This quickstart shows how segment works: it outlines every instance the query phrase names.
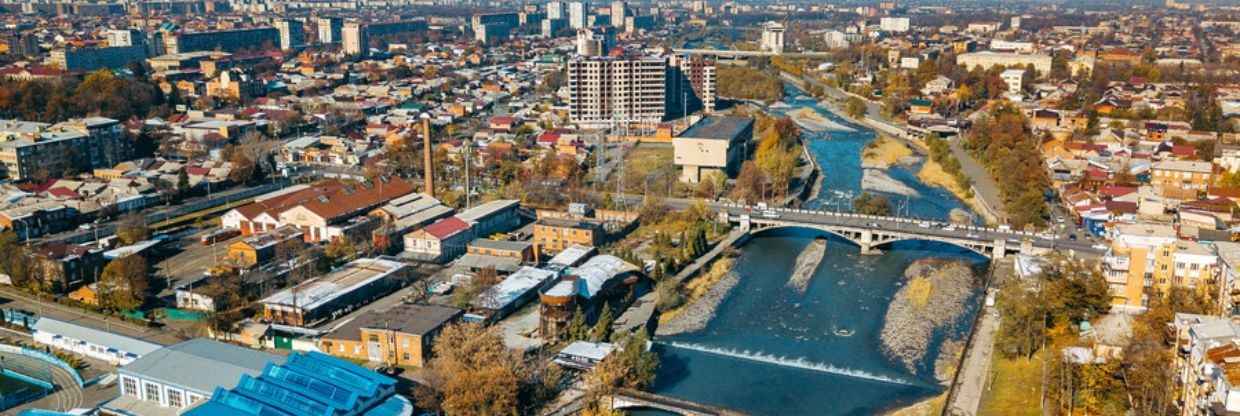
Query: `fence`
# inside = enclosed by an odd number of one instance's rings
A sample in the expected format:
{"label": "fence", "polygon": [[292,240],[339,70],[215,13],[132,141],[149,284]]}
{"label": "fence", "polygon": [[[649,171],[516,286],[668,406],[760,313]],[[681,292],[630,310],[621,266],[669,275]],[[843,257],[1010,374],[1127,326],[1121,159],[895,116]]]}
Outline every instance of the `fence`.
{"label": "fence", "polygon": [[84,386],[84,382],[77,370],[62,360],[56,357],[40,351],[22,347],[0,344],[0,352],[21,355],[43,361],[47,363],[58,367],[69,373],[73,378],[79,388]]}

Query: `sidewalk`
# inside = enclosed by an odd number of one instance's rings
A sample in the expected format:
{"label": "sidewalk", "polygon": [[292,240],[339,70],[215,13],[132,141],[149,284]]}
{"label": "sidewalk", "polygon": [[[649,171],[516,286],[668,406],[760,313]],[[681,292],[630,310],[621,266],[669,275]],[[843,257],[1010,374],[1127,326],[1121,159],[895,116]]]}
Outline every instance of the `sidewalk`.
{"label": "sidewalk", "polygon": [[1006,215],[997,184],[988,171],[963,148],[959,139],[948,141],[953,155],[960,164],[963,171],[971,180],[976,197],[980,200],[986,209],[991,211],[989,215],[997,219],[999,223],[1006,223]]}

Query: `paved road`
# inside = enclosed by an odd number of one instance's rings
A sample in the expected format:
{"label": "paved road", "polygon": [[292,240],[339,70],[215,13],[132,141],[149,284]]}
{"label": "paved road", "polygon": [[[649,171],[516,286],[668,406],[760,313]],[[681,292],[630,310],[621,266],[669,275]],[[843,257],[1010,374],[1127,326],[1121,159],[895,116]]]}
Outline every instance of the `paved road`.
{"label": "paved road", "polygon": [[[947,407],[955,414],[969,416],[976,415],[980,408],[981,401],[985,393],[993,360],[995,336],[1000,326],[1000,315],[997,307],[984,305],[974,335],[966,349],[966,354],[956,377],[956,385]],[[1016,278],[1011,260],[1001,260],[993,266],[993,280],[987,288],[997,288],[1003,280]]]}
{"label": "paved road", "polygon": [[1000,222],[1006,222],[1006,215],[997,184],[993,178],[985,168],[964,149],[959,139],[949,140],[949,146],[954,156],[960,164],[963,171],[970,179],[976,195],[980,198],[985,205],[989,207],[993,214],[999,217]]}

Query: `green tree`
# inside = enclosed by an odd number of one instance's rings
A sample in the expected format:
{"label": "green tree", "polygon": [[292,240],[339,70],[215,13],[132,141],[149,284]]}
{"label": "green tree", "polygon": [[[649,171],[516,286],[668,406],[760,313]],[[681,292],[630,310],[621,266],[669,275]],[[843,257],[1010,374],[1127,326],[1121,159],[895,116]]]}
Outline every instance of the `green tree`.
{"label": "green tree", "polygon": [[566,340],[570,342],[587,339],[589,336],[590,329],[587,324],[584,312],[579,305],[575,311],[567,329],[566,330]]}
{"label": "green tree", "polygon": [[607,340],[611,333],[611,327],[614,321],[613,313],[610,304],[605,303],[602,307],[602,310],[595,324],[591,329],[589,335],[589,340],[593,342],[603,342]]}
{"label": "green tree", "polygon": [[851,95],[845,103],[845,113],[851,117],[857,119],[859,119],[865,116],[867,112],[867,104],[860,98]]}
{"label": "green tree", "polygon": [[108,308],[120,310],[132,310],[138,308],[144,302],[149,285],[147,273],[147,265],[145,259],[139,255],[130,255],[110,261],[102,272],[98,286],[98,294],[101,306]]}

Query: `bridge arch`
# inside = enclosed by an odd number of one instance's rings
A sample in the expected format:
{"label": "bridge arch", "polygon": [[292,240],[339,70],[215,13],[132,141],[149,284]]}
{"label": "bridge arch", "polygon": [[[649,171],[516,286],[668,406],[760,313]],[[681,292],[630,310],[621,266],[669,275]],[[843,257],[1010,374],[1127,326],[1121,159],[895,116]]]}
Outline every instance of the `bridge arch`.
{"label": "bridge arch", "polygon": [[791,224],[789,225],[775,225],[763,227],[756,227],[751,230],[751,236],[757,236],[761,234],[781,231],[800,230],[814,231],[838,238],[862,248],[863,252],[870,249],[877,249],[890,246],[895,243],[907,241],[913,241],[930,242],[948,245],[964,249],[970,252],[988,259],[993,258],[993,250],[988,244],[982,243],[971,244],[957,239],[940,238],[932,236],[898,237],[883,238],[882,232],[873,232],[879,235],[869,242],[862,241],[862,235],[865,231],[851,230],[844,228],[806,224]]}

